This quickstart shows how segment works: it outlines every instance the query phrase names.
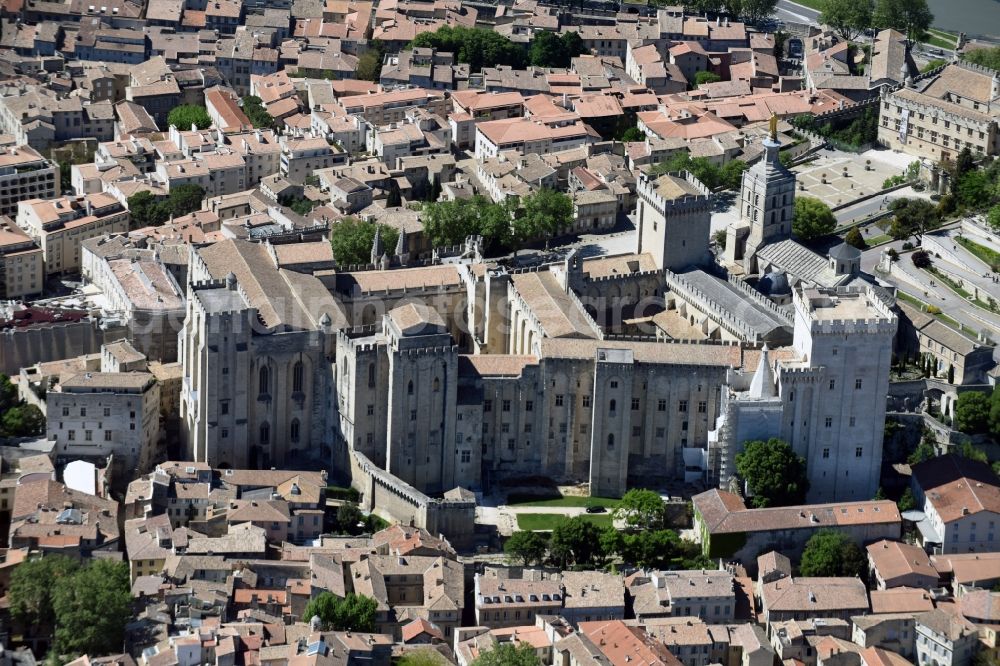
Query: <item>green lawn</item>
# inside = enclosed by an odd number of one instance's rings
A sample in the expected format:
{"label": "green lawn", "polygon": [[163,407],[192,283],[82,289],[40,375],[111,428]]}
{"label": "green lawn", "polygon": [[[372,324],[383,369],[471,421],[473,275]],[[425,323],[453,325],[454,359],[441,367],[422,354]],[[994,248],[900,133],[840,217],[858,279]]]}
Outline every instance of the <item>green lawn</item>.
{"label": "green lawn", "polygon": [[988,247],[982,245],[962,236],[958,236],[955,240],[968,251],[983,261],[995,271],[1000,270],[1000,252],[997,252]]}
{"label": "green lawn", "polygon": [[955,35],[945,31],[935,28],[929,28],[926,37],[922,42],[933,46],[950,50],[955,50],[957,39]]}
{"label": "green lawn", "polygon": [[883,234],[876,236],[865,239],[868,247],[874,247],[886,243],[890,242],[894,239],[892,237],[886,234]]}
{"label": "green lawn", "polygon": [[[552,531],[557,525],[569,519],[566,515],[557,514],[529,513],[527,514],[517,514],[519,529],[525,531]],[[610,514],[584,514],[583,517],[590,522],[594,523],[597,527],[602,528],[611,527],[613,522]]]}
{"label": "green lawn", "polygon": [[512,494],[508,499],[508,505],[513,506],[546,507],[578,507],[582,508],[592,505],[598,505],[613,509],[618,504],[619,500],[614,498],[610,498],[579,496],[562,496],[558,498],[542,499],[533,499],[527,496]]}

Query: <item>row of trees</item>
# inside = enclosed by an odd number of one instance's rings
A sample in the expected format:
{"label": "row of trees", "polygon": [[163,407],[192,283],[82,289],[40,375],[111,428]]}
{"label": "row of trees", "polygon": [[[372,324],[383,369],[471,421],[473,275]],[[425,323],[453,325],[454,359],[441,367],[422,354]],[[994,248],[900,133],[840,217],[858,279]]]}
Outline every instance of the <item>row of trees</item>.
{"label": "row of trees", "polygon": [[1000,71],[1000,47],[992,47],[988,48],[973,48],[963,53],[963,59],[967,61],[981,66]]}
{"label": "row of trees", "polygon": [[484,66],[489,67],[508,65],[516,69],[524,68],[528,63],[528,52],[524,47],[509,40],[501,34],[489,30],[459,26],[442,26],[437,31],[421,33],[410,43],[410,47],[431,48],[436,50],[454,53],[458,62],[469,64],[471,72],[479,72]]}
{"label": "row of trees", "polygon": [[0,373],[0,437],[26,437],[44,434],[46,424],[45,417],[37,406],[26,403],[19,398],[17,389],[6,375]]}
{"label": "row of trees", "polygon": [[261,99],[256,96],[247,96],[242,98],[242,109],[244,113],[256,129],[274,129],[276,126],[276,121],[266,110]]}
{"label": "row of trees", "polygon": [[673,172],[687,171],[693,175],[705,185],[711,189],[722,187],[726,189],[737,189],[741,186],[742,176],[747,167],[746,163],[740,160],[731,160],[720,168],[705,158],[692,158],[689,152],[683,151],[676,153],[666,160],[652,167],[651,173],[655,175]]}
{"label": "row of trees", "polygon": [[681,540],[675,531],[667,529],[654,529],[631,532],[618,530],[613,527],[601,528],[583,516],[576,516],[558,524],[548,537],[542,532],[517,531],[505,542],[504,550],[509,557],[526,565],[547,563],[560,568],[578,567],[582,568],[601,567],[613,559],[639,567],[662,569],[695,569],[715,566],[703,556],[697,544]]}
{"label": "row of trees", "polygon": [[853,0],[825,0],[819,22],[831,26],[844,40],[853,40],[866,30],[873,28],[892,28],[904,34],[911,43],[919,41],[931,26],[934,18],[925,0],[878,0],[875,4]]}
{"label": "row of trees", "polygon": [[796,128],[813,132],[827,139],[854,147],[859,147],[874,143],[877,139],[879,116],[877,108],[868,108],[859,116],[847,124],[838,128],[830,122],[819,122],[816,117],[810,114],[803,114],[793,117],[790,122]]}
{"label": "row of trees", "polygon": [[103,559],[92,560],[85,565],[63,555],[49,555],[22,563],[12,571],[9,594],[11,616],[32,635],[41,638],[53,637],[53,652],[59,663],[65,663],[82,654],[102,655],[120,652],[124,639],[125,627],[131,615],[131,598],[129,569],[126,563]]}
{"label": "row of trees", "polygon": [[341,631],[374,632],[376,628],[375,618],[377,610],[377,604],[375,600],[369,597],[351,592],[347,593],[345,597],[338,597],[331,593],[324,591],[309,601],[302,615],[303,620],[309,622],[314,617],[318,617],[324,630],[329,631]]}
{"label": "row of trees", "polygon": [[165,223],[170,219],[187,215],[200,209],[206,192],[200,185],[186,184],[173,187],[165,199],[155,196],[147,191],[138,192],[127,199],[127,206],[131,215],[131,227],[136,228],[141,228],[149,226],[159,226]]}
{"label": "row of trees", "polygon": [[484,67],[507,65],[517,69],[530,65],[549,68],[568,68],[572,59],[582,54],[585,50],[582,40],[576,32],[568,32],[558,35],[549,31],[541,31],[536,34],[527,48],[493,31],[479,28],[443,26],[437,30],[420,34],[411,42],[410,47],[427,47],[454,53],[459,63],[468,63],[472,72],[478,72]]}
{"label": "row of trees", "polygon": [[958,212],[985,212],[988,223],[995,229],[1000,230],[1000,160],[987,160],[977,166],[976,162],[968,148],[964,148],[958,155],[954,162],[944,164],[951,176],[951,194],[943,196],[937,208],[942,215]]}
{"label": "row of trees", "polygon": [[625,529],[620,531],[612,527],[601,528],[583,516],[577,516],[557,524],[549,537],[541,533],[525,531],[515,532],[505,544],[505,554],[527,566],[547,562],[562,568],[600,566],[613,559],[640,567],[666,569],[693,569],[713,566],[702,555],[697,545],[680,539],[676,532],[665,527],[665,506],[659,494],[651,490],[634,489],[627,492],[620,501],[612,514],[614,519],[625,524]]}
{"label": "row of trees", "polygon": [[189,131],[193,125],[200,130],[209,128],[212,123],[211,119],[205,107],[200,105],[183,104],[173,108],[168,115],[168,124],[176,127],[182,131]]}
{"label": "row of trees", "polygon": [[515,248],[536,239],[553,237],[565,231],[572,225],[574,213],[572,200],[564,193],[548,188],[543,188],[518,200],[509,198],[499,205],[480,195],[469,199],[424,204],[421,210],[424,232],[435,246],[453,245],[461,243],[470,235],[481,235],[490,250]]}
{"label": "row of trees", "polygon": [[383,246],[390,255],[395,248],[398,241],[399,231],[392,227],[363,221],[350,215],[333,225],[330,236],[333,255],[338,264],[345,265],[366,264],[370,262],[372,249],[376,230],[380,229]]}

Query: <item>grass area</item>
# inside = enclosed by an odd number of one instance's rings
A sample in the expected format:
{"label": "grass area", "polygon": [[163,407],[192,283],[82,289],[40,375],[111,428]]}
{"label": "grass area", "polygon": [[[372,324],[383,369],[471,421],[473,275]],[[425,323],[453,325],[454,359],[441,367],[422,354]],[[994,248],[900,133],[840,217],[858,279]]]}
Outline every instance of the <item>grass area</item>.
{"label": "grass area", "polygon": [[[558,525],[568,520],[567,516],[559,514],[528,513],[526,514],[517,514],[519,529],[525,531],[551,531]],[[587,521],[591,522],[600,528],[612,527],[613,522],[610,514],[584,514],[583,516]]]}
{"label": "grass area", "polygon": [[951,50],[956,49],[957,38],[954,34],[935,28],[929,28],[923,43],[931,45],[940,48]]}
{"label": "grass area", "polygon": [[355,488],[332,485],[328,485],[326,489],[326,498],[344,500],[357,503],[360,498],[360,494]]}
{"label": "grass area", "polygon": [[882,234],[877,236],[876,236],[865,239],[865,241],[869,247],[874,247],[886,243],[890,242],[894,239],[892,237],[886,234]]}
{"label": "grass area", "polygon": [[548,498],[544,499],[526,495],[513,493],[508,498],[507,505],[514,506],[543,507],[575,507],[582,508],[593,505],[598,505],[610,508],[615,508],[620,500],[613,498],[578,496],[563,496],[556,498]]}
{"label": "grass area", "polygon": [[968,251],[991,267],[992,271],[1000,271],[1000,252],[997,252],[988,247],[982,245],[962,236],[958,236],[955,240],[960,244]]}

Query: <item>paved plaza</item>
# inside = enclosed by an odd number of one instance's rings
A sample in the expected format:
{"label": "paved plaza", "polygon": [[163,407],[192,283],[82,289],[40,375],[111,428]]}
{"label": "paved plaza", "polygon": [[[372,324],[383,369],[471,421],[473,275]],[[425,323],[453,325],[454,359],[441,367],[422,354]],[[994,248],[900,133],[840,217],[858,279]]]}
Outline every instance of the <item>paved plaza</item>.
{"label": "paved plaza", "polygon": [[822,151],[817,159],[794,168],[797,178],[797,194],[817,198],[833,208],[881,190],[886,178],[902,174],[914,158],[885,150],[872,150],[861,154]]}

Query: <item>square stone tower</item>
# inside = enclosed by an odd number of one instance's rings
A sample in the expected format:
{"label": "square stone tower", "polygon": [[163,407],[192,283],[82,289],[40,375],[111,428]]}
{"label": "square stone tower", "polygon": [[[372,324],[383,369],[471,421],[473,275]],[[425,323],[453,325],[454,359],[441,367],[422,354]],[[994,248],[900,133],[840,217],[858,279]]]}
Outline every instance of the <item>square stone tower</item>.
{"label": "square stone tower", "polygon": [[765,156],[744,173],[741,192],[741,219],[744,224],[749,224],[750,231],[743,257],[745,271],[751,274],[757,273],[756,252],[765,245],[790,238],[794,211],[795,175],[781,164],[778,157],[780,146],[776,133],[776,118],[772,118],[772,134],[763,141]]}

